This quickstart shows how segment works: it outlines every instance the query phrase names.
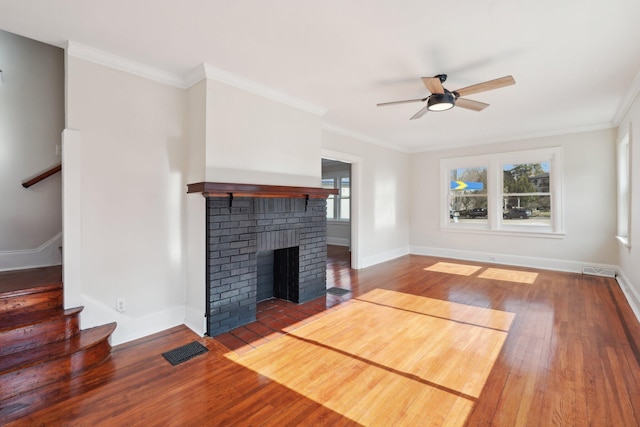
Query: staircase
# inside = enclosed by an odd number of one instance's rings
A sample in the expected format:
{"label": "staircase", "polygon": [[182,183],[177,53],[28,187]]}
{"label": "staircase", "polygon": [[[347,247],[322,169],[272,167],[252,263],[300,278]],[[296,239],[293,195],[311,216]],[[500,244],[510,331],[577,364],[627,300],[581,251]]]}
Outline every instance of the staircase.
{"label": "staircase", "polygon": [[[116,327],[114,323],[84,330],[79,330],[79,316],[82,308],[63,309],[63,290],[60,267],[0,273],[0,410],[8,400],[61,380],[67,379],[100,363],[109,356],[111,349],[108,339]],[[31,284],[23,283],[25,279],[30,280]]]}

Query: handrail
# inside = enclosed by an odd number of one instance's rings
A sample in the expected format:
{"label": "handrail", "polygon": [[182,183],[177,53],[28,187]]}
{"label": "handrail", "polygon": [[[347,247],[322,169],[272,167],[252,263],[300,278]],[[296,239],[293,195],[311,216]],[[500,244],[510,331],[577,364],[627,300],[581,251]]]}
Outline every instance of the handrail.
{"label": "handrail", "polygon": [[60,172],[62,168],[61,164],[57,164],[36,176],[23,182],[22,185],[25,189],[36,184],[54,174]]}

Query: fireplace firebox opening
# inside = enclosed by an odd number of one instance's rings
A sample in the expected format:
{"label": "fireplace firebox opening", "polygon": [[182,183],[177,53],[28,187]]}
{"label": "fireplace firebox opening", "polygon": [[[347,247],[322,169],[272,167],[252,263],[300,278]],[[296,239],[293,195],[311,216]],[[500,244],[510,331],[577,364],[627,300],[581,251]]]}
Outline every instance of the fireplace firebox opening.
{"label": "fireplace firebox opening", "polygon": [[283,299],[288,301],[297,302],[299,298],[298,288],[299,284],[299,246],[294,247],[257,252],[257,294],[256,301],[258,302],[273,298]]}

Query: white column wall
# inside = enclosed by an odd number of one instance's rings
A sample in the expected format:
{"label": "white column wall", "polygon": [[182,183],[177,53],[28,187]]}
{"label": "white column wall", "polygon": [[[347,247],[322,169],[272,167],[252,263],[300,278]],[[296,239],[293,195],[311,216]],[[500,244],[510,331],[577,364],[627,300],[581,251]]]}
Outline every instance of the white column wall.
{"label": "white column wall", "polygon": [[207,82],[206,165],[206,181],[221,182],[317,187],[321,186],[321,118],[317,115],[208,78]]}
{"label": "white column wall", "polygon": [[[206,200],[201,194],[188,194],[185,199],[186,211],[184,234],[186,246],[185,250],[186,286],[186,307],[185,324],[200,335],[204,335],[206,331],[206,295],[205,291],[206,281]],[[185,170],[187,184],[206,181],[206,80],[202,80],[187,90],[187,113],[185,119],[187,138],[188,143]]]}
{"label": "white column wall", "polygon": [[[85,310],[82,316],[82,328],[115,320],[119,324],[113,336],[113,343],[123,342],[183,323],[185,315],[185,281],[183,237],[183,221],[186,183],[184,176],[184,129],[185,91],[74,57],[67,56],[67,128],[77,130],[81,141],[81,205],[78,217],[69,220],[81,229],[75,234],[81,236],[81,264],[68,267],[82,270],[67,277],[81,277],[81,294]],[[117,299],[123,299],[127,307],[123,313],[115,312]],[[76,290],[78,284],[70,284]]]}

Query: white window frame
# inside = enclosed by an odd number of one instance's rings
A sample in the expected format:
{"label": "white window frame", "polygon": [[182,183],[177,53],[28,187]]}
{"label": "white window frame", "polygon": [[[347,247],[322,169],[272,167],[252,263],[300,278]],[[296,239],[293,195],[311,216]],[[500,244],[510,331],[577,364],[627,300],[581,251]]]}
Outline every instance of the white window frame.
{"label": "white window frame", "polygon": [[617,227],[616,238],[626,248],[631,249],[631,228],[632,188],[632,161],[631,163],[632,153],[631,124],[629,123],[627,130],[618,141],[616,149],[617,169]]}
{"label": "white window frame", "polygon": [[[449,231],[469,233],[481,233],[560,238],[564,236],[563,191],[563,147],[550,148],[512,152],[506,152],[483,155],[441,159],[440,163],[441,189],[440,212],[440,230]],[[537,163],[535,162],[548,162],[550,166],[549,173],[550,177],[549,188],[552,217],[550,225],[516,225],[503,220],[502,212],[503,188],[503,164],[512,164]],[[449,209],[450,205],[450,171],[457,168],[469,168],[472,167],[487,167],[487,188],[488,218],[486,223],[451,222]]]}
{"label": "white window frame", "polygon": [[[334,188],[339,190],[339,193],[333,197],[334,205],[334,218],[327,218],[327,222],[333,222],[346,223],[351,221],[351,207],[349,209],[349,218],[340,218],[341,212],[341,201],[345,199],[349,199],[349,204],[351,205],[351,189],[352,185],[349,171],[340,171],[336,172],[329,172],[323,174],[322,179],[334,179]],[[349,178],[349,192],[350,194],[348,198],[342,198],[342,191],[341,184],[343,178]]]}

